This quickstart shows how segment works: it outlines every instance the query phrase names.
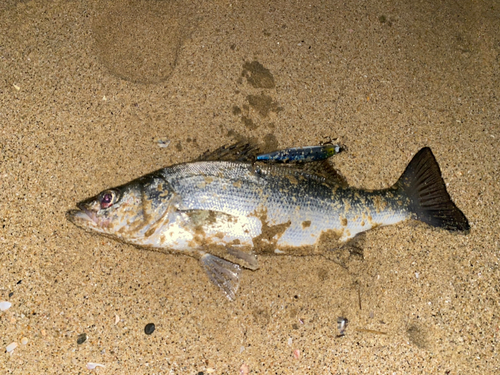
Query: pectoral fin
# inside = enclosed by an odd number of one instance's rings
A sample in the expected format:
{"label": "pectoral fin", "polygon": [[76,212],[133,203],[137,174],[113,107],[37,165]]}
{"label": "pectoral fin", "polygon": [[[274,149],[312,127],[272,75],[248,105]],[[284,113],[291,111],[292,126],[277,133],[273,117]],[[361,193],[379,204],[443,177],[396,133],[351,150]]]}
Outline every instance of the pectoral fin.
{"label": "pectoral fin", "polygon": [[208,210],[185,210],[181,212],[185,221],[202,241],[202,245],[205,250],[215,256],[237,264],[242,267],[255,270],[259,267],[257,258],[253,251],[252,244],[252,236],[258,229],[259,222],[257,218],[253,217],[248,218],[243,216],[239,217],[227,214],[223,212]]}
{"label": "pectoral fin", "polygon": [[238,265],[222,259],[211,254],[205,253],[200,259],[202,267],[203,267],[209,278],[213,283],[223,290],[229,300],[234,300],[239,286],[239,280],[241,272],[241,267]]}

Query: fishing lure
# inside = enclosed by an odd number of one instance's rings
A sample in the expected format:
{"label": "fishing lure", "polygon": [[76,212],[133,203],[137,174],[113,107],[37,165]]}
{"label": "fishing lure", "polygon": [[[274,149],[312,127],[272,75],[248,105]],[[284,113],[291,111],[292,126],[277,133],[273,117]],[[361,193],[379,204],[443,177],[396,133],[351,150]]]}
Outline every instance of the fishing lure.
{"label": "fishing lure", "polygon": [[340,153],[342,149],[340,145],[328,144],[323,145],[289,148],[283,150],[279,150],[269,153],[257,155],[256,160],[264,162],[293,163],[307,163],[317,161],[324,160],[336,154]]}

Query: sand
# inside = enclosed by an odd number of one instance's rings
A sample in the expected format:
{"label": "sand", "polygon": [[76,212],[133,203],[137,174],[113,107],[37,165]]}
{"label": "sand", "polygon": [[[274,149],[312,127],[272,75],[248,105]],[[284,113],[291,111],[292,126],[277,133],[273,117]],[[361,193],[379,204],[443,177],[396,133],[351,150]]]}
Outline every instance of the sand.
{"label": "sand", "polygon": [[[88,362],[105,365],[92,371],[102,374],[431,374],[491,374],[500,372],[499,261],[500,199],[498,145],[500,134],[500,5],[494,1],[324,1],[163,1],[30,1],[4,0],[0,6],[0,245],[0,299],[13,305],[0,314],[1,374],[86,374]],[[79,230],[65,219],[65,212],[84,198],[167,165],[187,161],[206,151],[242,138],[253,138],[269,148],[312,145],[329,138],[338,138],[348,149],[331,160],[354,187],[383,188],[395,182],[413,155],[423,146],[432,147],[451,195],[473,226],[468,235],[450,233],[413,222],[368,232],[364,245],[364,259],[356,260],[346,269],[321,257],[261,257],[259,271],[244,271],[236,301],[231,302],[207,279],[196,259],[141,250]],[[338,337],[338,317],[349,319],[344,337]],[[157,329],[149,336],[143,332],[149,322]],[[4,350],[13,342],[19,344],[10,354]]]}

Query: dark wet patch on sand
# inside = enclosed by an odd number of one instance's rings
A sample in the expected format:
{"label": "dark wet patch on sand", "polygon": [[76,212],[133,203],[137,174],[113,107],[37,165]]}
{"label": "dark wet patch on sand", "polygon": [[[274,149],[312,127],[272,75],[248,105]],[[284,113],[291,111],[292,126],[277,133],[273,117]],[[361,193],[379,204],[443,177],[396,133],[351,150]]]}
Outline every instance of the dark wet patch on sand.
{"label": "dark wet patch on sand", "polygon": [[428,346],[427,332],[419,325],[413,324],[407,328],[407,334],[410,342],[418,347],[422,349],[426,349]]}
{"label": "dark wet patch on sand", "polygon": [[250,62],[244,62],[242,76],[246,78],[249,84],[251,84],[255,88],[259,88],[270,89],[275,87],[275,83],[273,74],[258,61],[254,61]]}
{"label": "dark wet patch on sand", "polygon": [[272,97],[262,93],[259,95],[248,95],[247,100],[250,106],[262,117],[267,117],[271,111],[276,112],[283,110],[278,106],[277,102],[273,101]]}

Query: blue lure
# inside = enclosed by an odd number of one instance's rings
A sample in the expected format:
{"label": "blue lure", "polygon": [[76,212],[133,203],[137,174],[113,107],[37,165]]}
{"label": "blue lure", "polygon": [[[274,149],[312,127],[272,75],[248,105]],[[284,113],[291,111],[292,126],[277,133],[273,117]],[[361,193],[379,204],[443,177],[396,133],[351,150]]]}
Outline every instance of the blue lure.
{"label": "blue lure", "polygon": [[328,158],[342,151],[341,145],[326,144],[324,145],[289,148],[272,152],[271,153],[261,154],[256,157],[257,161],[269,162],[288,163],[294,162],[297,163],[305,163],[323,160]]}

